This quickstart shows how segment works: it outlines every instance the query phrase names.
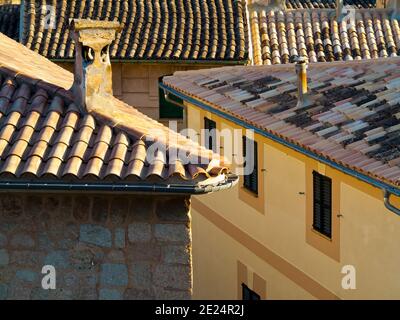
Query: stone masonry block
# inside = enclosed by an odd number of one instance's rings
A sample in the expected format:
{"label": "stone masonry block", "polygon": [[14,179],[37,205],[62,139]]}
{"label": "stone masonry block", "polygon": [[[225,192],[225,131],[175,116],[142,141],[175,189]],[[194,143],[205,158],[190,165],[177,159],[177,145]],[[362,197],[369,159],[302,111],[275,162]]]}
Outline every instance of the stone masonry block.
{"label": "stone masonry block", "polygon": [[111,247],[112,245],[112,237],[111,232],[107,229],[101,226],[94,225],[88,224],[86,224],[81,226],[80,231],[80,236],[79,241],[84,242],[102,247]]}
{"label": "stone masonry block", "polygon": [[103,264],[101,267],[101,274],[100,279],[101,285],[106,286],[127,286],[128,284],[128,270],[126,265],[122,264],[112,264],[106,263],[108,264]]}
{"label": "stone masonry block", "polygon": [[151,225],[148,223],[134,223],[128,226],[128,237],[130,242],[147,242],[151,240],[152,233],[151,230]]}
{"label": "stone masonry block", "polygon": [[151,263],[145,262],[137,262],[132,264],[130,268],[130,277],[133,287],[137,288],[142,289],[150,288],[151,286],[152,274]]}
{"label": "stone masonry block", "polygon": [[99,299],[102,300],[122,300],[123,298],[123,294],[122,290],[121,290],[102,288],[99,293]]}
{"label": "stone masonry block", "polygon": [[190,201],[188,198],[180,197],[179,198],[163,199],[157,201],[156,210],[156,214],[159,219],[163,221],[180,221],[187,222],[191,219],[189,217],[190,205]]}
{"label": "stone masonry block", "polygon": [[190,266],[178,265],[171,265],[161,264],[156,266],[153,278],[153,283],[155,286],[159,286],[165,289],[169,289],[190,290],[191,286],[191,270]]}
{"label": "stone masonry block", "polygon": [[16,233],[11,239],[11,246],[15,248],[31,248],[35,246],[35,242],[31,235],[30,235],[26,233]]}
{"label": "stone masonry block", "polygon": [[55,267],[56,269],[60,268],[61,269],[66,269],[70,267],[70,265],[69,256],[70,256],[68,251],[53,251],[46,256],[45,261],[44,261],[46,265],[51,265]]}
{"label": "stone masonry block", "polygon": [[161,247],[158,245],[154,243],[139,243],[131,245],[130,245],[127,252],[127,256],[128,260],[131,264],[133,262],[144,261],[155,262],[159,262],[161,258]]}
{"label": "stone masonry block", "polygon": [[158,241],[173,242],[180,242],[185,244],[189,244],[190,240],[190,231],[188,227],[186,225],[182,224],[156,224],[154,229],[154,233],[155,237]]}
{"label": "stone masonry block", "polygon": [[162,249],[163,257],[163,261],[167,263],[178,264],[184,264],[189,265],[191,260],[191,255],[190,250],[187,246],[181,245],[172,245],[168,246],[164,246]]}
{"label": "stone masonry block", "polygon": [[7,242],[7,238],[4,234],[0,232],[0,248],[4,247],[5,245],[6,247]]}
{"label": "stone masonry block", "polygon": [[9,255],[7,251],[8,250],[2,249],[0,249],[0,266],[3,266],[8,265],[10,258],[9,260]]}
{"label": "stone masonry block", "polygon": [[117,228],[115,231],[114,242],[115,247],[120,248],[120,249],[125,247],[126,243],[125,242],[125,230],[121,228]]}

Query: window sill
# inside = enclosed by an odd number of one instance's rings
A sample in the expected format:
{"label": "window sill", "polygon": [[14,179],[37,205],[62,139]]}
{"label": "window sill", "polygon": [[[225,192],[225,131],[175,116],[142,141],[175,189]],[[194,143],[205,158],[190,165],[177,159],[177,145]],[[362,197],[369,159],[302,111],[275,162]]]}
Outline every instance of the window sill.
{"label": "window sill", "polygon": [[311,228],[311,231],[315,234],[321,237],[326,240],[331,241],[329,242],[333,242],[333,238],[331,237],[329,237],[321,233],[317,230],[313,228]]}
{"label": "window sill", "polygon": [[248,194],[254,197],[255,198],[259,198],[259,194],[254,192],[255,191],[250,190],[247,188],[243,186],[242,185],[241,190],[242,190]]}

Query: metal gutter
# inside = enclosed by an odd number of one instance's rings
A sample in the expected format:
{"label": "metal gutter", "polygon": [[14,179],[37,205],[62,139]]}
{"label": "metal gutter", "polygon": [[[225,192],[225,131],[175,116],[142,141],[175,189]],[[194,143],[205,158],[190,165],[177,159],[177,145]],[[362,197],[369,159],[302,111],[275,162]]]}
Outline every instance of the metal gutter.
{"label": "metal gutter", "polygon": [[47,182],[25,181],[0,181],[0,191],[52,191],[56,192],[65,191],[76,192],[80,191],[87,192],[107,192],[134,193],[157,193],[180,194],[190,194],[197,195],[206,194],[228,189],[237,184],[239,178],[235,175],[228,175],[228,179],[224,183],[217,185],[195,186],[188,185],[170,184],[166,185],[156,184],[119,183],[81,183],[83,182],[71,183],[55,182],[51,181]]}
{"label": "metal gutter", "polygon": [[384,193],[384,204],[387,209],[395,213],[395,214],[400,216],[400,209],[397,208],[390,203],[390,199],[391,193],[387,190],[384,189],[383,191]]}
{"label": "metal gutter", "polygon": [[210,106],[196,99],[167,86],[163,83],[160,83],[160,87],[164,90],[203,109],[213,113],[242,127],[254,130],[254,132],[269,139],[285,146],[309,157],[332,167],[349,175],[380,189],[387,191],[396,196],[400,197],[400,189],[392,185],[375,179],[365,174],[356,171],[350,168],[344,166],[322,156],[316,154],[302,147],[287,141],[284,139],[263,130],[233,116]]}
{"label": "metal gutter", "polygon": [[[198,64],[206,66],[227,66],[246,65],[249,60],[237,60],[233,61],[229,60],[223,61],[225,60],[219,60],[215,61],[209,60],[146,60],[124,59],[111,59],[111,63],[137,64],[155,64],[153,65],[162,64],[170,64],[189,65]],[[70,58],[51,58],[49,60],[55,63],[74,63],[74,59]]]}

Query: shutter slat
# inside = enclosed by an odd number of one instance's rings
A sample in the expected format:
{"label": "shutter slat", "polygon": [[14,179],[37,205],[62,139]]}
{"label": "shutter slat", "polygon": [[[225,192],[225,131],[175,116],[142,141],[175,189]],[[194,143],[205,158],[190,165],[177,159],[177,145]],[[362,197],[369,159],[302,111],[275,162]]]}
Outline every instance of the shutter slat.
{"label": "shutter slat", "polygon": [[332,180],[329,178],[318,173],[314,171],[313,174],[313,220],[314,218],[313,225],[314,229],[331,238],[332,226]]}
{"label": "shutter slat", "polygon": [[[244,176],[244,187],[257,194],[258,194],[258,149],[257,142],[253,141],[251,141],[245,136],[243,136],[243,155],[245,159],[245,166],[247,163],[247,161],[251,159],[254,164],[254,169],[252,173]],[[247,145],[250,143],[254,143],[254,153],[248,157],[250,157],[249,159],[247,156]]]}

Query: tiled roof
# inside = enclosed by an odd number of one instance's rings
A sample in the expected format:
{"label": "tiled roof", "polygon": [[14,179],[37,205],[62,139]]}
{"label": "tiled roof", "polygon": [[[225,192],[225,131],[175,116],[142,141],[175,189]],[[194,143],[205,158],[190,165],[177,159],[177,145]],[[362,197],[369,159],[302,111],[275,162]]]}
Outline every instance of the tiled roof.
{"label": "tiled roof", "polygon": [[0,3],[0,32],[4,34],[13,39],[18,40],[19,32],[19,24],[20,6],[18,5],[1,5]]}
{"label": "tiled roof", "polygon": [[[109,96],[109,104],[114,106],[113,111],[106,108],[96,108],[85,113],[80,112],[74,103],[72,93],[68,89],[73,83],[73,75],[23,46],[0,34],[0,179],[19,179],[89,181],[119,181],[156,182],[162,184],[177,183],[195,185],[225,181],[227,171],[219,157],[210,161],[213,156],[212,152],[176,133],[115,98]],[[162,152],[162,148],[169,150],[178,150],[180,157],[172,157],[173,153]],[[210,160],[205,164],[199,165],[197,161],[199,157]],[[155,154],[155,161],[149,162],[148,156]],[[169,140],[163,139],[162,134],[169,134]],[[154,142],[161,147],[156,150]],[[152,129],[158,131],[157,137]],[[186,159],[190,159],[189,163],[184,163]]]}
{"label": "tiled roof", "polygon": [[[286,0],[286,9],[314,9],[318,8],[323,9],[323,8],[328,9],[336,8],[336,0]],[[376,0],[344,0],[344,6],[351,6],[357,8],[373,8],[376,4]]]}
{"label": "tiled roof", "polygon": [[250,124],[309,150],[316,154],[362,173],[395,185],[400,186],[400,58],[389,58],[381,60],[322,63],[310,64],[308,68],[310,106],[296,109],[297,95],[297,78],[294,65],[235,67],[212,70],[177,72],[174,76],[165,78],[165,85],[245,121]]}
{"label": "tiled roof", "polygon": [[395,56],[400,53],[400,32],[399,21],[391,16],[391,11],[378,9],[361,9],[355,11],[355,19],[343,20],[339,23],[334,15],[335,10],[309,10],[267,11],[263,10],[251,12],[251,23],[253,51],[255,65],[288,63],[298,56],[307,57],[310,62],[316,62],[365,59]]}
{"label": "tiled roof", "polygon": [[57,1],[56,11],[56,21],[54,29],[46,29],[41,21],[41,11],[42,5],[51,5],[56,2],[52,0],[25,0],[23,22],[23,43],[29,48],[49,58],[69,59],[74,57],[74,45],[69,36],[69,19],[74,18],[89,18],[95,20],[117,20],[121,22],[123,30],[111,48],[111,57],[115,59],[146,60],[161,60],[165,59],[217,61],[246,61],[248,56],[246,15],[244,1],[240,0],[104,0],[85,0]]}

